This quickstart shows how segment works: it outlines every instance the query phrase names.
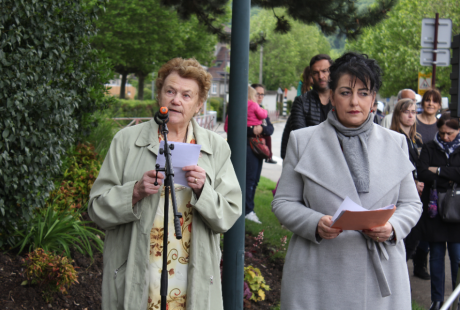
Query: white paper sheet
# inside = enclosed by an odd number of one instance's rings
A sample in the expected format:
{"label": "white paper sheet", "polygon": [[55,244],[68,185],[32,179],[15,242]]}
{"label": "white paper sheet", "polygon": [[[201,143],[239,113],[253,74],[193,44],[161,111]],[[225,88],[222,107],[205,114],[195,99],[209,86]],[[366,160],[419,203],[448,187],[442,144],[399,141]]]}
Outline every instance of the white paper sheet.
{"label": "white paper sheet", "polygon": [[337,211],[335,213],[332,219],[333,223],[341,213],[346,210],[353,211],[366,211],[368,210],[360,206],[353,201],[347,196],[339,207]]}
{"label": "white paper sheet", "polygon": [[[182,170],[183,167],[191,165],[196,165],[200,154],[201,146],[202,145],[185,143],[174,142],[170,142],[170,144],[174,144],[174,148],[171,152],[171,157],[174,170],[174,183],[189,187],[185,176],[186,172]],[[165,165],[165,156],[158,151],[157,163],[163,169]],[[164,148],[164,141],[161,141],[159,148]]]}

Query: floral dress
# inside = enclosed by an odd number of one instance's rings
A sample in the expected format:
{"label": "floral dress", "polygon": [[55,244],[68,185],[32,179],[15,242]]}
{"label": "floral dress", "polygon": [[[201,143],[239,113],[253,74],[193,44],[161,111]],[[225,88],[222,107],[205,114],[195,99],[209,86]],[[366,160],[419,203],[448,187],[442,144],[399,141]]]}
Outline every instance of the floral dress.
{"label": "floral dress", "polygon": [[[175,191],[178,211],[182,213],[182,217],[180,221],[182,233],[182,239],[178,241],[175,237],[174,219],[173,215],[172,200],[170,196],[169,202],[168,247],[167,259],[168,273],[168,283],[167,310],[185,310],[187,298],[187,275],[190,251],[190,244],[192,228],[192,206],[190,203],[192,195],[192,189],[175,183]],[[155,310],[161,308],[161,298],[160,291],[162,266],[163,260],[164,210],[165,193],[163,188],[150,236],[149,273],[149,285],[148,310]],[[188,143],[196,144],[191,122],[188,127],[186,141]],[[160,142],[162,140],[161,135],[159,135]]]}

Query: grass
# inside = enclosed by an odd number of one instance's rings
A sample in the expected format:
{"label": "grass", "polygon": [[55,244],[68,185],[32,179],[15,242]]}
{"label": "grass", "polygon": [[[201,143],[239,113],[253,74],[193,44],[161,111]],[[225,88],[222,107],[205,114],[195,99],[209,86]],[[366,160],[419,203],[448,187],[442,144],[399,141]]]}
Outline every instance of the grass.
{"label": "grass", "polygon": [[[262,176],[257,188],[255,198],[255,211],[262,224],[258,224],[252,221],[246,220],[246,231],[256,237],[263,229],[264,233],[264,242],[274,249],[281,250],[271,257],[274,258],[284,258],[286,254],[286,251],[281,249],[287,248],[290,239],[293,233],[283,228],[278,220],[271,210],[271,203],[273,199],[272,190],[276,187],[276,183]],[[287,235],[287,243],[285,247],[281,247],[281,239]]]}
{"label": "grass", "polygon": [[412,301],[412,310],[426,310],[425,308],[419,305],[414,301]]}

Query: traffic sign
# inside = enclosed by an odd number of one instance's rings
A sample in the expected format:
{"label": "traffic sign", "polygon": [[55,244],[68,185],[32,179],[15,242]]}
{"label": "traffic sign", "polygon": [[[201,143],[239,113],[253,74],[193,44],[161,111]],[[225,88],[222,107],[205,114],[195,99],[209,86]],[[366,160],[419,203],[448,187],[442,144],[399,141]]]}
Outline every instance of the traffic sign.
{"label": "traffic sign", "polygon": [[431,86],[432,73],[430,73],[424,74],[419,72],[418,77],[418,94],[423,96],[423,95]]}
{"label": "traffic sign", "polygon": [[[452,35],[452,19],[439,19],[438,33],[437,44],[437,49],[449,49],[450,47]],[[434,45],[435,25],[435,18],[423,18],[422,21],[421,44],[421,48],[429,48],[433,49]]]}
{"label": "traffic sign", "polygon": [[423,66],[431,66],[434,64],[438,66],[449,66],[450,64],[450,58],[451,58],[449,49],[437,49],[436,51],[437,55],[436,62],[433,63],[433,52],[436,52],[431,49],[421,49],[420,58],[420,64]]}

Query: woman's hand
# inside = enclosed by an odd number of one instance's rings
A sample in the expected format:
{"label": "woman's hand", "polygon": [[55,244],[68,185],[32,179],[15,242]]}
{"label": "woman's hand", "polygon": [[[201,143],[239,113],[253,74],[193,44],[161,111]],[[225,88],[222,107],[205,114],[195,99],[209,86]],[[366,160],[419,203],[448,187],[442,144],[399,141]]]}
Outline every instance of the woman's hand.
{"label": "woman's hand", "polygon": [[253,131],[255,135],[258,135],[262,133],[263,131],[263,127],[261,125],[257,125],[253,127]]}
{"label": "woman's hand", "polygon": [[157,181],[159,185],[154,185],[157,172],[156,170],[151,170],[146,172],[145,172],[140,181],[135,184],[133,192],[132,205],[134,206],[137,202],[146,197],[150,195],[158,193],[159,189],[163,183],[164,176],[162,173],[158,173]]}
{"label": "woman's hand", "polygon": [[204,169],[196,165],[192,165],[190,166],[186,166],[182,168],[183,171],[187,171],[185,175],[187,180],[188,184],[194,192],[198,200],[198,198],[199,198],[206,180],[206,173]]}
{"label": "woman's hand", "polygon": [[332,216],[328,215],[326,215],[322,217],[318,223],[317,230],[318,235],[322,238],[325,239],[333,239],[337,237],[342,231],[341,229],[333,228],[329,227],[332,225]]}
{"label": "woman's hand", "polygon": [[419,196],[421,196],[424,188],[424,184],[425,183],[416,181],[416,186]]}
{"label": "woman's hand", "polygon": [[430,172],[431,171],[433,173],[437,174],[437,171],[438,167],[430,167],[428,168]]}
{"label": "woman's hand", "polygon": [[369,230],[363,230],[363,233],[370,237],[372,239],[377,242],[384,242],[388,240],[393,230],[393,227],[388,221],[384,226],[376,227]]}

